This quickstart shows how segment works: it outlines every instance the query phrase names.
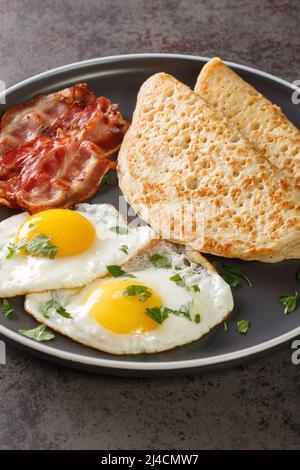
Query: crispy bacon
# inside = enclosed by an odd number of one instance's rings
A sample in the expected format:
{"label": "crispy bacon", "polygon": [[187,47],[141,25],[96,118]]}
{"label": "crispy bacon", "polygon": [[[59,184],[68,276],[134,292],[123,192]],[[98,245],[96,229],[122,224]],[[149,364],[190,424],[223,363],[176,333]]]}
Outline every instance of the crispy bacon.
{"label": "crispy bacon", "polygon": [[0,203],[12,207],[19,206],[33,213],[49,208],[60,207],[68,207],[93,195],[97,190],[103,177],[114,164],[108,158],[119,148],[128,125],[123,119],[116,105],[112,105],[108,99],[101,97],[86,104],[77,100],[55,119],[45,134],[22,144],[5,153],[0,160]]}
{"label": "crispy bacon", "polygon": [[[22,207],[32,213],[51,208],[60,207],[68,207],[93,195],[99,186],[104,175],[109,171],[111,164],[102,149],[92,142],[66,136],[62,138],[53,139],[46,137],[41,137],[23,145],[18,162],[21,171],[11,172],[11,178],[0,180],[0,197],[9,201],[11,205]],[[6,154],[4,160],[11,155]]]}
{"label": "crispy bacon", "polygon": [[60,116],[76,105],[82,107],[95,102],[96,98],[86,83],[82,83],[52,94],[44,95],[39,95],[30,101],[14,106],[4,113],[0,122],[0,157],[10,150],[23,143],[31,140],[41,135],[47,135],[47,131]]}

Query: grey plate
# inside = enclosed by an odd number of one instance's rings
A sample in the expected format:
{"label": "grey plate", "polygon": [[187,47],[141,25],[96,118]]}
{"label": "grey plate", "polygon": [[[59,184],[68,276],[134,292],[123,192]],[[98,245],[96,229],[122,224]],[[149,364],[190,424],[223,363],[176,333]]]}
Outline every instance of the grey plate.
{"label": "grey plate", "polygon": [[[254,262],[236,262],[244,268],[254,285],[252,289],[244,285],[234,290],[235,306],[234,313],[228,323],[229,332],[224,332],[223,327],[219,327],[203,338],[189,345],[159,354],[130,356],[115,356],[84,347],[58,334],[52,343],[37,343],[18,334],[16,330],[36,327],[36,322],[23,311],[23,298],[14,299],[12,303],[17,310],[12,321],[0,315],[0,332],[2,337],[38,355],[69,366],[105,373],[120,375],[150,376],[171,374],[178,375],[239,362],[277,346],[300,334],[300,311],[285,316],[278,297],[282,293],[292,293],[300,287],[295,278],[295,272],[300,267],[298,261],[290,261],[271,265]],[[135,106],[136,96],[140,86],[146,78],[155,73],[163,71],[172,74],[193,88],[200,69],[208,59],[200,57],[158,54],[142,54],[140,55],[116,56],[77,63],[55,69],[24,81],[8,89],[6,93],[7,105],[1,105],[1,111],[10,106],[29,99],[40,92],[50,92],[86,80],[97,94],[107,96],[114,102],[119,103],[122,113],[130,120]],[[229,63],[233,68],[245,79],[275,103],[281,106],[289,118],[299,127],[300,123],[296,107],[291,100],[292,91],[296,88],[287,82],[265,73],[250,68]],[[106,202],[117,203],[119,192],[116,183],[114,187],[101,189],[91,202]],[[239,318],[251,320],[252,327],[245,337],[236,332],[236,322]],[[12,210],[0,208],[0,220],[14,214]]]}

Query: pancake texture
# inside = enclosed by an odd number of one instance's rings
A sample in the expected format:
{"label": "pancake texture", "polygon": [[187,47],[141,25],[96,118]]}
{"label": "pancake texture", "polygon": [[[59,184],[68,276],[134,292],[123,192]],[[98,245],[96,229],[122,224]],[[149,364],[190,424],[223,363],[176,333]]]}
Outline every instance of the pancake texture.
{"label": "pancake texture", "polygon": [[298,188],[300,188],[300,131],[291,123],[278,106],[273,104],[253,87],[247,83],[218,58],[213,58],[203,68],[199,76],[194,90],[215,109],[222,112],[261,153],[280,169],[284,169],[288,176],[294,177]]}
{"label": "pancake texture", "polygon": [[[286,178],[278,168],[261,155],[239,131],[219,112],[210,107],[205,100],[170,75],[162,73],[150,77],[143,85],[139,93],[131,127],[125,136],[118,158],[118,169],[119,183],[125,197],[134,210],[164,238],[187,245],[201,251],[227,257],[274,262],[284,259],[298,257],[300,237],[299,195],[293,178]],[[190,218],[182,218],[182,206],[192,208]],[[165,226],[169,227],[169,236],[166,236]],[[197,216],[199,211],[202,216],[199,223]],[[177,204],[175,212],[169,210]]]}

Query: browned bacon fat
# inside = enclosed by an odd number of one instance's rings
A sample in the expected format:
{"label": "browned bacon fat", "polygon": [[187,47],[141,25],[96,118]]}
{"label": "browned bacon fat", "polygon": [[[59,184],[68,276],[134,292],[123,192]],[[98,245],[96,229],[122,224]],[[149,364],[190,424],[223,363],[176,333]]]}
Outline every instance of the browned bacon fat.
{"label": "browned bacon fat", "polygon": [[114,164],[108,158],[119,148],[128,125],[119,112],[116,105],[111,104],[109,100],[103,97],[93,99],[90,97],[85,103],[81,100],[76,100],[65,108],[64,112],[57,113],[55,118],[41,136],[32,139],[11,149],[0,158],[0,204],[12,207],[19,206],[33,213],[49,208],[60,207],[68,207],[89,197],[96,192],[104,176]]}

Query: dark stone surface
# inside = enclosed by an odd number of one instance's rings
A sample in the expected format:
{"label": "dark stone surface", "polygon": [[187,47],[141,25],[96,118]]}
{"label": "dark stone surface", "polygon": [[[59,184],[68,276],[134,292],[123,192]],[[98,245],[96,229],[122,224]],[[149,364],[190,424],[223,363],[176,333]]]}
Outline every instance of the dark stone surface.
{"label": "dark stone surface", "polygon": [[[288,344],[282,351],[248,365],[229,370],[211,373],[201,376],[158,380],[109,378],[70,370],[46,363],[8,346],[6,366],[0,366],[0,449],[50,449],[59,448],[88,449],[143,448],[147,449],[232,448],[298,448],[300,440],[300,369],[291,364],[291,350]],[[299,30],[300,8],[299,0],[213,0],[209,1],[177,0],[146,1],[132,0],[101,1],[89,0],[42,1],[38,0],[0,0],[1,21],[0,78],[10,85],[39,72],[67,63],[94,57],[124,53],[145,52],[165,52],[195,54],[207,56],[218,55],[225,59],[252,66],[273,73],[291,81],[300,78]]]}

